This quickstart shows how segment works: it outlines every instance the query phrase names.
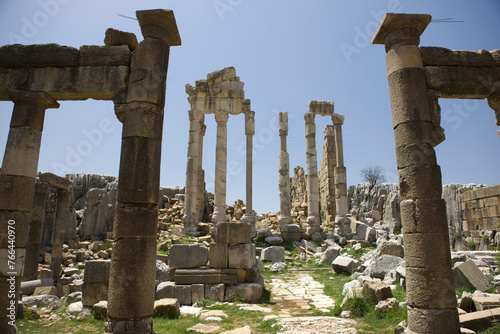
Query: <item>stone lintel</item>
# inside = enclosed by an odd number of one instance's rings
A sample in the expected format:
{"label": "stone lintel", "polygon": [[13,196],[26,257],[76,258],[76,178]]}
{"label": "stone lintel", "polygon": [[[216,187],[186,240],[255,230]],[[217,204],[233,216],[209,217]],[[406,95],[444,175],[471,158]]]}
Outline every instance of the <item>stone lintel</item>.
{"label": "stone lintel", "polygon": [[136,14],[144,38],[156,38],[162,40],[170,46],[181,46],[181,40],[173,11],[166,9],[155,9],[153,10],[147,10],[137,11]]}
{"label": "stone lintel", "polygon": [[459,50],[452,50],[441,47],[420,47],[420,49],[424,66],[462,66],[485,67],[496,67],[500,66],[500,49],[489,51],[482,49],[477,51]]}
{"label": "stone lintel", "polygon": [[425,66],[424,69],[427,89],[432,89],[437,91],[441,94],[440,98],[482,99],[490,97],[494,93],[500,90],[500,67],[483,67],[461,66]]}
{"label": "stone lintel", "polygon": [[[420,36],[431,21],[432,17],[427,14],[415,14],[393,13],[386,13],[372,39],[372,44],[385,44],[387,49],[394,44],[399,42],[408,41],[412,44],[418,45]],[[394,36],[393,32],[400,32]]]}
{"label": "stone lintel", "polygon": [[324,116],[333,115],[334,111],[334,102],[332,101],[321,101],[311,100],[313,101],[309,101],[309,112],[311,112],[317,115]]}
{"label": "stone lintel", "polygon": [[212,84],[228,80],[235,79],[237,78],[239,81],[239,77],[236,76],[236,71],[234,67],[232,66],[228,66],[230,67],[225,67],[224,69],[215,71],[212,72],[207,75],[207,80],[209,84]]}
{"label": "stone lintel", "polygon": [[13,68],[17,69],[24,68],[55,67],[101,66],[129,66],[131,55],[129,48],[123,45],[119,46],[106,46],[86,45],[82,46],[78,49],[67,46],[61,46],[57,44],[46,44],[24,45],[15,44],[0,47],[0,67],[5,68]]}
{"label": "stone lintel", "polygon": [[37,177],[37,183],[40,183],[39,182],[48,184],[51,188],[54,188],[60,190],[68,190],[69,186],[73,183],[71,181],[65,178],[61,177],[49,172],[44,172],[46,173],[39,173]]}
{"label": "stone lintel", "polygon": [[[7,101],[26,98],[40,98],[44,94],[52,100],[85,100],[90,98],[98,100],[111,100],[126,89],[128,82],[129,70],[129,66],[82,66],[78,67],[49,67],[14,69],[0,69],[0,100]],[[45,103],[49,109],[58,107],[52,102],[49,104]],[[17,96],[21,91],[23,95]],[[24,90],[29,91],[25,94]]]}
{"label": "stone lintel", "polygon": [[45,92],[33,91],[29,91],[13,90],[8,93],[9,99],[15,103],[19,103],[23,102],[41,106],[45,108],[53,108],[57,109],[60,105],[54,98]]}

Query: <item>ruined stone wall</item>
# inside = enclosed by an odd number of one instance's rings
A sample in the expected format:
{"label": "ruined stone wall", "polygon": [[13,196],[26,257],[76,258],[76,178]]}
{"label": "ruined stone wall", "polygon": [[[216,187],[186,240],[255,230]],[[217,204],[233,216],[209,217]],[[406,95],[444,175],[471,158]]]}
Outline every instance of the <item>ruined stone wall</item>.
{"label": "ruined stone wall", "polygon": [[460,194],[460,205],[463,222],[463,230],[465,236],[472,236],[470,231],[485,230],[498,230],[500,227],[500,185],[495,185],[497,186],[486,187],[464,192]]}
{"label": "ruined stone wall", "polygon": [[306,175],[303,168],[300,166],[294,167],[294,174],[291,180],[291,199],[292,203],[307,203],[306,179]]}

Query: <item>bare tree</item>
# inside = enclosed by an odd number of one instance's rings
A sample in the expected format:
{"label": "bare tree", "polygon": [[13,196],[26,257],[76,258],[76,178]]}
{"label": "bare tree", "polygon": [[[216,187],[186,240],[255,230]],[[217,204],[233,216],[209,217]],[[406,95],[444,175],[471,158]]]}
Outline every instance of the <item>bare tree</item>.
{"label": "bare tree", "polygon": [[362,169],[361,169],[360,173],[363,178],[363,180],[369,183],[372,188],[375,184],[380,183],[386,182],[386,177],[384,174],[383,168],[379,166],[371,167],[373,166],[368,166]]}

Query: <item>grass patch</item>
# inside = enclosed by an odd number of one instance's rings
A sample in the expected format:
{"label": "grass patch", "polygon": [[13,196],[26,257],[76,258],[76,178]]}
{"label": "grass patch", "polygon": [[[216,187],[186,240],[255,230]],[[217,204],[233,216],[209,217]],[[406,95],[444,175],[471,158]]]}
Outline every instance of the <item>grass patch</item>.
{"label": "grass patch", "polygon": [[496,334],[500,333],[500,323],[498,323],[483,331],[479,331],[478,334]]}

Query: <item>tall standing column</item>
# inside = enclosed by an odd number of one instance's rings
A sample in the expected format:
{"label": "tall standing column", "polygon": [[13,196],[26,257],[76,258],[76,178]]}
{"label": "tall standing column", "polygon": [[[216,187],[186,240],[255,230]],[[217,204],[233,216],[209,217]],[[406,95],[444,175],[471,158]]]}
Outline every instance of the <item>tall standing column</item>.
{"label": "tall standing column", "polygon": [[133,53],[130,68],[130,78],[125,101],[115,102],[115,111],[123,126],[118,190],[113,233],[114,238],[108,290],[108,317],[105,327],[105,333],[154,333],[151,317],[154,308],[155,294],[156,246],[161,150],[167,72],[170,47],[181,44],[174,15],[171,10],[147,10],[136,12],[144,39]]}
{"label": "tall standing column", "polygon": [[253,172],[253,137],[255,133],[255,119],[254,121],[255,112],[251,111],[247,111],[245,114],[245,123],[246,145],[246,212],[240,220],[241,222],[245,222],[252,223],[252,231],[256,230],[255,229],[256,216],[253,212],[253,207],[252,202],[253,196],[252,192],[253,188],[252,182]]}
{"label": "tall standing column", "polygon": [[327,221],[331,221],[335,218],[336,214],[335,191],[335,183],[334,170],[337,161],[336,156],[336,148],[334,126],[328,124],[323,131],[324,137],[323,156],[320,169],[320,180],[321,206],[324,212]]}
{"label": "tall standing column", "polygon": [[344,164],[343,152],[342,129],[342,123],[334,123],[335,131],[335,141],[336,145],[337,165],[334,170],[335,185],[335,189],[336,207],[337,215],[341,217],[346,217],[347,211],[348,211],[347,196],[346,171]]}
{"label": "tall standing column", "polygon": [[319,217],[319,184],[317,172],[317,162],[316,139],[315,114],[311,112],[304,113],[307,151],[306,150],[307,176],[307,194],[308,214],[307,221],[309,226],[306,232],[310,235],[321,231]]}
{"label": "tall standing column", "polygon": [[36,182],[35,187],[35,191],[33,204],[33,208],[26,251],[25,263],[23,277],[23,281],[33,280],[37,279],[38,266],[41,246],[43,222],[45,218],[46,207],[49,191],[49,185],[44,182]]}
{"label": "tall standing column", "polygon": [[402,223],[404,232],[405,258],[407,279],[408,323],[407,333],[459,333],[460,329],[451,264],[445,201],[441,197],[442,188],[440,168],[437,164],[433,147],[437,144],[434,139],[432,117],[429,107],[424,70],[420,51],[418,47],[419,37],[431,20],[431,15],[386,13],[373,39],[373,44],[385,44],[387,67],[399,178]]}
{"label": "tall standing column", "polygon": [[185,214],[182,219],[184,224],[183,231],[188,233],[197,231],[196,225],[197,219],[195,215],[197,203],[198,180],[199,164],[199,149],[200,127],[200,122],[204,116],[200,111],[192,110],[189,111],[190,126],[189,131],[188,156],[186,171],[185,198]]}
{"label": "tall standing column", "polygon": [[51,241],[52,245],[50,269],[53,271],[53,278],[56,283],[59,279],[62,268],[62,249],[64,242],[64,238],[66,230],[66,225],[71,217],[70,204],[71,206],[71,192],[68,190],[57,190],[57,204],[55,218],[55,223],[53,228]]}
{"label": "tall standing column", "polygon": [[215,184],[214,188],[215,196],[214,200],[215,204],[214,211],[212,217],[212,222],[216,223],[219,222],[227,222],[226,211],[226,182],[227,160],[227,123],[229,115],[228,112],[220,111],[215,112],[215,119],[217,123],[216,155],[215,178]]}
{"label": "tall standing column", "polygon": [[24,92],[13,98],[15,103],[0,176],[0,264],[0,307],[3,311],[0,320],[0,333],[16,333],[15,318],[20,283],[23,273],[26,247],[28,240],[38,163],[45,112],[46,108],[56,108],[60,105],[45,93],[38,93]]}
{"label": "tall standing column", "polygon": [[278,180],[280,200],[280,213],[278,220],[279,225],[284,225],[291,224],[291,206],[290,185],[289,162],[289,155],[287,151],[288,120],[288,112],[281,112],[279,115],[279,134],[280,138],[279,165],[279,180]]}
{"label": "tall standing column", "polygon": [[198,156],[198,174],[197,181],[198,179],[197,192],[197,200],[196,205],[195,214],[199,221],[203,220],[205,212],[205,176],[202,163],[203,161],[203,139],[205,135],[206,130],[206,126],[204,123],[204,114],[200,121],[199,142],[198,147],[199,151]]}

